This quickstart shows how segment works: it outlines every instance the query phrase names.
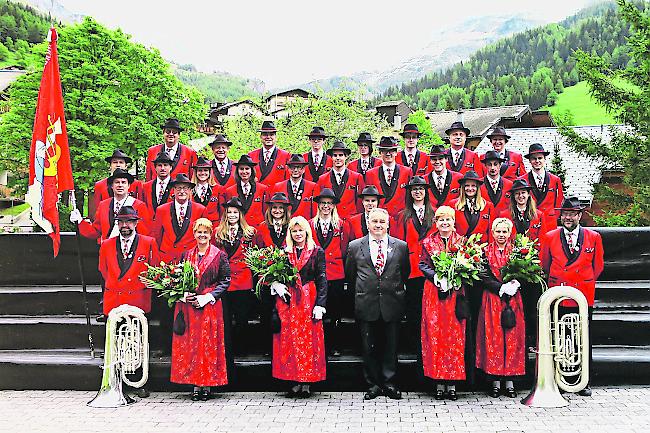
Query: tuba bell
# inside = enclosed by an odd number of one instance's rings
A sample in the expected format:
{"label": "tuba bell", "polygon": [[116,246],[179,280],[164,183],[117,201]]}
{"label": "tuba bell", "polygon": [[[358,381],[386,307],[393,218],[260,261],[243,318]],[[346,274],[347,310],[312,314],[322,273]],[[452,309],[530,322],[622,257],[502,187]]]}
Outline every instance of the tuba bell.
{"label": "tuba bell", "polygon": [[[95,397],[87,403],[88,406],[106,408],[125,406],[136,401],[123,392],[122,387],[124,383],[131,387],[138,388],[144,386],[148,378],[149,351],[148,334],[148,323],[143,311],[139,308],[124,303],[110,311],[106,323],[106,335],[103,372],[102,380],[100,389]],[[140,380],[132,380],[127,376],[135,374],[140,367],[142,371]]]}
{"label": "tuba bell", "polygon": [[[537,305],[538,313],[538,328],[536,370],[536,375],[533,388],[527,397],[521,400],[522,404],[535,407],[561,407],[570,404],[561,394],[559,389],[568,392],[578,392],[586,387],[589,381],[589,338],[588,305],[585,296],[576,288],[562,285],[550,288],[541,295]],[[578,305],[578,313],[571,313],[559,318],[559,307],[561,302],[567,299],[575,301]]]}

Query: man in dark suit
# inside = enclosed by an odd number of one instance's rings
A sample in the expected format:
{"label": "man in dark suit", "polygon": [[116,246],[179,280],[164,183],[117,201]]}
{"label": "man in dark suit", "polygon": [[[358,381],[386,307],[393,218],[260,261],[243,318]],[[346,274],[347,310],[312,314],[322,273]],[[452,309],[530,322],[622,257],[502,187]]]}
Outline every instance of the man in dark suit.
{"label": "man in dark suit", "polygon": [[392,399],[401,399],[401,393],[396,386],[397,354],[399,323],[405,311],[405,283],[410,274],[409,251],[406,243],[388,235],[389,217],[387,210],[377,208],[370,211],[369,218],[369,234],[350,243],[345,268],[345,274],[349,284],[355,294],[355,315],[361,331],[364,366],[364,375],[369,387],[364,396],[366,400],[373,399],[383,394]]}

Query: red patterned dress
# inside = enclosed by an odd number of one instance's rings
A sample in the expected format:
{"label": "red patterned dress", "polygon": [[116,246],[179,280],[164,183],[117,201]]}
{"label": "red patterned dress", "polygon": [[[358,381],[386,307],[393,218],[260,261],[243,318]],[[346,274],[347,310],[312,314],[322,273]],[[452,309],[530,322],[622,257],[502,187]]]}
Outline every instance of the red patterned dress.
{"label": "red patterned dress", "polygon": [[177,302],[174,314],[175,318],[182,310],[185,321],[185,331],[183,335],[173,334],[171,365],[171,381],[175,383],[190,384],[197,386],[218,386],[227,384],[226,361],[224,339],[224,324],[221,297],[227,289],[230,283],[230,270],[226,254],[215,246],[211,245],[201,260],[198,256],[198,251],[196,247],[183,254],[183,258],[191,261],[198,270],[199,276],[199,286],[196,294],[204,294],[211,293],[217,301],[213,304],[209,303],[202,308],[196,308],[191,305],[181,302]]}
{"label": "red patterned dress", "polygon": [[[478,320],[476,342],[476,366],[489,375],[503,377],[520,376],[525,374],[525,323],[521,291],[517,291],[515,295],[511,297],[506,295],[502,298],[498,293],[502,283],[499,270],[506,264],[513,245],[508,242],[504,250],[500,252],[496,243],[489,244],[485,250],[486,270],[481,282],[483,289],[482,305]],[[506,305],[508,301],[516,317],[516,323],[514,328],[505,330],[501,324],[501,314]]]}
{"label": "red patterned dress", "polygon": [[466,326],[467,319],[459,320],[456,316],[456,307],[457,297],[466,295],[464,286],[459,291],[453,290],[442,296],[437,286],[433,282],[435,270],[431,257],[434,253],[452,250],[465,242],[465,238],[453,231],[446,244],[437,231],[424,240],[419,266],[426,279],[424,287],[422,303],[422,323],[421,328],[422,356],[424,375],[433,379],[440,380],[457,381],[466,379],[465,356]]}
{"label": "red patterned dress", "polygon": [[312,319],[312,312],[315,305],[325,307],[327,296],[327,282],[324,250],[318,246],[310,250],[305,248],[301,254],[295,250],[288,252],[289,262],[299,270],[299,278],[295,285],[288,288],[291,294],[290,303],[286,304],[277,296],[276,305],[281,324],[280,332],[273,335],[272,375],[276,378],[304,383],[321,381],[326,379],[326,356],[324,344],[324,335],[322,319],[317,321]]}

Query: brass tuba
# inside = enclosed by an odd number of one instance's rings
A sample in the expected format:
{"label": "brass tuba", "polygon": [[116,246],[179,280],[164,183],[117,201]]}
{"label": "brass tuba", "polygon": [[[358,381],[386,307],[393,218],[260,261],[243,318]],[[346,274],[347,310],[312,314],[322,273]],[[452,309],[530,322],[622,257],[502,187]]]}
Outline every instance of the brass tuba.
{"label": "brass tuba", "polygon": [[[148,332],[148,323],[143,311],[139,308],[124,303],[110,311],[106,323],[106,335],[103,372],[101,387],[97,394],[87,405],[91,407],[100,407],[105,408],[125,406],[134,402],[132,398],[123,393],[122,386],[123,382],[132,387],[137,388],[141,387],[147,382],[148,376],[149,353]],[[135,374],[141,367],[142,373],[139,380],[131,380],[126,376]]]}
{"label": "brass tuba", "polygon": [[[570,404],[559,392],[559,388],[567,392],[577,392],[585,388],[589,381],[589,360],[588,305],[585,296],[576,288],[562,285],[550,288],[542,294],[537,304],[538,314],[538,333],[536,375],[533,388],[527,397],[521,400],[522,404],[535,407],[561,407]],[[564,299],[571,299],[578,304],[578,313],[565,314],[561,319],[558,312],[560,304]]]}

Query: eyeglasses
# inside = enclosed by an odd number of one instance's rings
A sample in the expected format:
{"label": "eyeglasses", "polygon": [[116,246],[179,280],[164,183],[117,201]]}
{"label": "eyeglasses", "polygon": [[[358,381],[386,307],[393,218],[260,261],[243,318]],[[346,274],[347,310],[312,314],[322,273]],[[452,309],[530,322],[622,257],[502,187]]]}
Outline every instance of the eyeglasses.
{"label": "eyeglasses", "polygon": [[167,134],[171,134],[175,135],[181,133],[178,130],[174,129],[164,129],[164,133]]}
{"label": "eyeglasses", "polygon": [[189,186],[174,186],[175,190],[180,191],[188,191],[192,188]]}

